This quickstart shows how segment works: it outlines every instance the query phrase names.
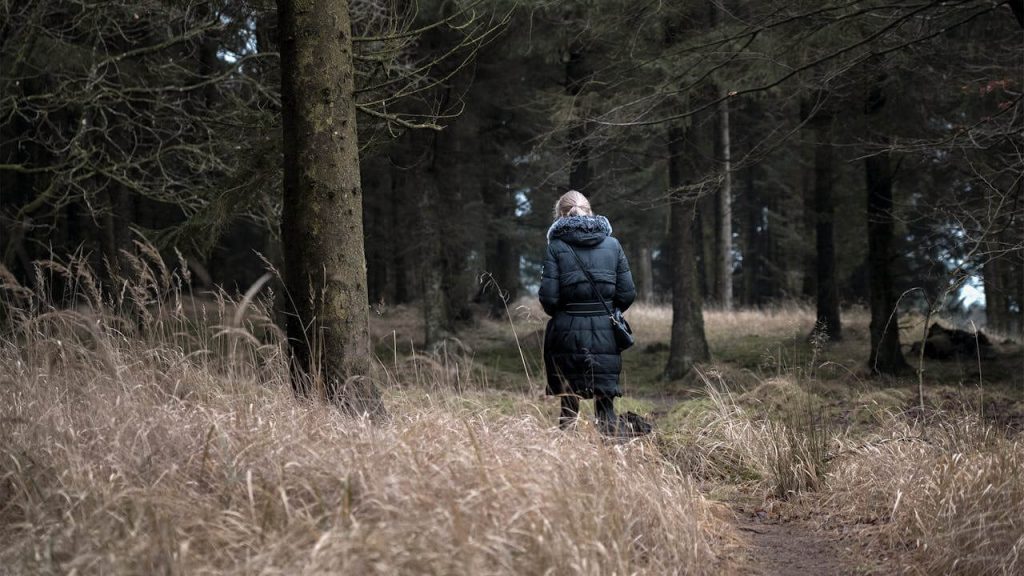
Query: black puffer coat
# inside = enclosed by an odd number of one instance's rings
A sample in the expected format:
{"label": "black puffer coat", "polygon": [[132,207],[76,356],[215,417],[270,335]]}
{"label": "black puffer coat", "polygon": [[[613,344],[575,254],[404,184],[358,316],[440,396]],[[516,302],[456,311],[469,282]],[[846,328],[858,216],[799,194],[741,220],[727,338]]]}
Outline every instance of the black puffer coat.
{"label": "black puffer coat", "polygon": [[635,299],[635,288],[627,260],[620,244],[611,234],[612,228],[604,216],[573,216],[557,219],[548,231],[548,244],[539,296],[544,311],[551,316],[545,334],[544,351],[548,394],[573,393],[584,398],[591,398],[596,394],[609,397],[621,396],[618,382],[621,369],[621,359],[609,318],[570,250],[574,250],[597,284],[603,298],[614,308],[625,311]]}

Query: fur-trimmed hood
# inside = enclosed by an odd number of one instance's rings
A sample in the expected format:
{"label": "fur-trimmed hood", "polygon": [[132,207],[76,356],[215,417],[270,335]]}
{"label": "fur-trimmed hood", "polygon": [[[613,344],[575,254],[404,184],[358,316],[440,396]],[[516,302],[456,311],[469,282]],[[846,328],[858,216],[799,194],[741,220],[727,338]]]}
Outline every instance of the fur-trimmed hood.
{"label": "fur-trimmed hood", "polygon": [[596,244],[612,234],[612,228],[607,218],[599,215],[591,216],[570,216],[557,219],[550,227],[547,233],[547,239],[549,243],[556,238],[571,244],[582,245],[591,245]]}

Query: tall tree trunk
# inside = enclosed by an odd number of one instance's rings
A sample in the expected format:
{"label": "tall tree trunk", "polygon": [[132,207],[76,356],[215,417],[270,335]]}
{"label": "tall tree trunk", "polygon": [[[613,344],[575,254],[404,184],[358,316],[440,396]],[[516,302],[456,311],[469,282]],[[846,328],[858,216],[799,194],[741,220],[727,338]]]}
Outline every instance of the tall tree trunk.
{"label": "tall tree trunk", "polygon": [[424,324],[424,347],[430,347],[439,342],[450,334],[450,324],[446,315],[447,310],[444,289],[445,262],[441,220],[443,216],[439,189],[434,167],[429,167],[418,181],[422,192],[420,209],[421,227],[419,242],[421,249],[419,272],[421,301]]}
{"label": "tall tree trunk", "polygon": [[103,249],[106,265],[111,267],[110,272],[116,275],[123,275],[130,269],[124,252],[135,253],[131,228],[136,218],[136,199],[133,191],[116,182],[109,182],[106,188],[106,194],[109,204],[109,211],[104,214]]}
{"label": "tall tree trunk", "polygon": [[899,320],[891,273],[893,225],[893,206],[892,171],[889,151],[865,157],[865,168],[868,198],[867,204],[868,264],[871,320],[870,324],[871,346],[869,365],[872,373],[895,374],[908,367],[901,350],[899,334]]}
{"label": "tall tree trunk", "polygon": [[302,395],[311,393],[311,384],[320,381],[328,399],[355,413],[379,413],[382,409],[378,391],[368,377],[370,367],[366,270],[363,242],[362,211],[353,78],[352,41],[347,0],[278,0],[281,46],[284,172],[283,210],[281,228],[286,283],[295,311],[288,316],[287,331],[292,352],[293,386]]}
{"label": "tall tree trunk", "polygon": [[750,164],[744,169],[745,191],[742,213],[745,217],[745,230],[743,234],[742,287],[742,299],[745,306],[755,306],[761,303],[762,298],[758,291],[760,271],[762,264],[762,213],[760,199],[756,189],[754,165]]}
{"label": "tall tree trunk", "polygon": [[391,173],[388,166],[383,162],[369,162],[362,169],[362,189],[368,192],[363,203],[364,215],[364,250],[367,263],[367,276],[368,296],[370,303],[387,302],[386,294],[390,283],[389,263],[396,248],[394,245],[395,231],[391,226],[392,218],[388,211],[390,207],[390,193],[393,187]]}
{"label": "tall tree trunk", "polygon": [[[815,143],[803,141],[799,149],[803,218],[803,238],[810,239],[816,236],[815,193],[816,167],[815,158],[817,147]],[[808,241],[801,252],[802,260],[802,297],[809,300],[816,298],[817,290],[817,272],[815,248],[808,246]],[[809,101],[804,100],[801,104],[801,121],[811,108]],[[810,131],[813,140],[816,136],[816,131]]]}
{"label": "tall tree trunk", "polygon": [[490,201],[492,207],[490,227],[493,232],[488,239],[486,259],[486,269],[494,280],[494,286],[486,285],[482,287],[489,302],[489,314],[496,319],[506,316],[506,306],[517,298],[519,289],[519,255],[516,234],[515,198],[513,190],[507,185],[496,185],[485,177],[482,197]]}
{"label": "tall tree trunk", "polygon": [[[518,246],[513,234],[500,234],[495,241],[495,278],[501,290],[500,301],[496,300],[492,301],[492,312],[505,313],[505,305],[511,305],[519,295],[519,257]],[[500,303],[501,310],[496,309]]]}
{"label": "tall tree trunk", "polygon": [[[718,263],[716,267],[718,274],[716,285],[718,291],[716,296],[717,304],[725,309],[731,309],[733,305],[732,264],[732,187],[729,103],[726,98],[719,103],[718,118],[718,152],[722,173],[722,183],[718,193],[719,209]],[[725,88],[720,88],[718,97],[726,97]]]}
{"label": "tall tree trunk", "polygon": [[[670,206],[670,236],[672,301],[673,311],[669,357],[664,375],[666,379],[677,379],[686,375],[696,363],[708,360],[710,356],[705,336],[702,309],[702,300],[697,271],[695,244],[696,230],[694,225],[695,219],[696,202],[690,199],[675,198]],[[669,188],[676,192],[684,183],[684,173],[690,173],[683,166],[686,151],[693,152],[692,148],[687,146],[688,134],[681,128],[673,126],[668,129],[668,154]]]}
{"label": "tall tree trunk", "polygon": [[[865,170],[867,190],[867,212],[869,297],[871,316],[870,328],[871,344],[869,367],[872,373],[895,374],[908,367],[900,349],[898,304],[893,285],[891,269],[893,256],[891,247],[893,235],[893,204],[892,171],[890,152],[886,149],[875,155],[865,157]],[[870,87],[865,106],[865,112],[869,119],[877,114],[885,104],[885,97],[882,76]],[[882,137],[883,143],[888,144],[888,137]]]}
{"label": "tall tree trunk", "polygon": [[642,302],[649,303],[653,302],[654,298],[654,286],[653,273],[652,250],[648,240],[643,240],[640,244],[636,264],[636,277],[638,286],[638,293]]}
{"label": "tall tree trunk", "polygon": [[719,204],[716,193],[703,195],[696,201],[694,228],[696,235],[698,260],[697,265],[701,294],[702,298],[713,301],[719,292],[717,282],[719,278],[718,265],[720,261],[717,256],[719,252],[717,247],[719,238],[718,232],[720,228],[718,219],[719,213]]}
{"label": "tall tree trunk", "polygon": [[[1014,331],[1018,338],[1024,338],[1024,250],[1017,250],[1015,258],[1015,273],[1014,277],[1016,306],[1015,319],[1016,324]],[[1018,230],[1018,238],[1021,238],[1021,230]]]}
{"label": "tall tree trunk", "polygon": [[[740,299],[744,306],[756,306],[762,304],[769,296],[764,290],[769,252],[767,244],[767,231],[765,194],[761,190],[759,177],[761,168],[757,162],[749,162],[740,173],[742,190],[735,190],[740,196],[733,198],[733,207],[738,213],[737,221],[741,224],[741,241],[742,259],[741,274],[739,279]],[[763,117],[763,107],[758,99],[749,99],[744,107],[738,110],[741,119],[737,124],[741,137],[739,146],[743,146],[747,154],[753,153],[755,148],[764,137],[763,130],[756,122]]]}
{"label": "tall tree trunk", "polygon": [[789,254],[785,248],[785,234],[782,230],[784,219],[782,212],[781,194],[765,194],[762,198],[762,224],[761,247],[763,254],[761,259],[760,292],[765,299],[774,299],[786,293],[786,272],[788,268]]}
{"label": "tall tree trunk", "polygon": [[1005,333],[1007,329],[1007,316],[1009,309],[1004,281],[1008,276],[1004,269],[1005,261],[999,251],[997,242],[993,240],[988,240],[986,248],[988,254],[983,266],[983,284],[985,299],[986,327],[996,332]]}
{"label": "tall tree trunk", "polygon": [[451,125],[445,131],[424,133],[429,143],[429,153],[425,162],[423,175],[418,183],[424,193],[424,204],[420,215],[426,228],[421,242],[425,252],[421,262],[421,276],[425,324],[425,345],[430,346],[455,333],[457,322],[470,319],[470,289],[464,280],[465,265],[468,251],[462,237],[466,233],[457,226],[462,206],[462,186],[457,161],[461,156],[458,141],[458,125]]}
{"label": "tall tree trunk", "polygon": [[435,160],[436,167],[434,171],[437,181],[441,209],[439,221],[441,234],[442,262],[442,285],[445,306],[444,315],[447,331],[456,333],[458,325],[470,322],[473,316],[473,309],[470,304],[475,286],[476,277],[468,272],[467,267],[470,251],[469,233],[464,225],[464,213],[469,195],[465,187],[465,179],[462,174],[466,166],[461,163],[466,156],[460,142],[469,138],[461,136],[460,127],[457,123],[447,127],[443,134],[435,132],[435,136],[443,139],[443,146],[437,148]]}
{"label": "tall tree trunk", "polygon": [[[392,271],[390,278],[390,287],[391,301],[396,304],[403,304],[410,300],[409,280],[410,274],[409,252],[410,248],[405,242],[397,241],[397,237],[392,243],[393,249],[390,253],[390,267]],[[407,220],[405,219],[406,195],[414,193],[408,186],[409,177],[407,170],[394,170],[391,181],[390,204],[391,229],[395,235],[406,229]]]}
{"label": "tall tree trunk", "polygon": [[831,118],[819,119],[816,132],[815,159],[814,206],[816,228],[816,278],[817,312],[815,332],[822,334],[832,341],[838,341],[842,339],[838,289],[836,279],[834,235],[834,212],[832,190],[834,174],[833,149],[831,142]]}
{"label": "tall tree trunk", "polygon": [[[732,194],[730,119],[730,109],[727,88],[719,82],[716,88],[716,96],[721,100],[718,105],[716,142],[715,147],[716,156],[721,165],[722,182],[718,192],[718,204],[717,217],[718,231],[716,261],[715,299],[718,305],[724,309],[731,309],[733,305],[732,271],[733,267],[732,248]],[[716,28],[720,27],[726,15],[725,5],[713,1],[710,5],[712,26]]]}
{"label": "tall tree trunk", "polygon": [[572,47],[569,52],[569,58],[566,64],[566,78],[565,82],[567,94],[574,98],[573,107],[577,112],[573,119],[573,126],[569,132],[570,165],[569,170],[569,188],[586,193],[591,183],[592,176],[589,161],[589,146],[587,142],[587,127],[581,119],[586,116],[585,111],[580,111],[581,105],[578,98],[584,87],[588,74],[585,64],[583,49],[578,47]]}
{"label": "tall tree trunk", "polygon": [[[219,43],[216,31],[202,35],[199,39],[198,52],[199,75],[203,78],[212,78],[217,72],[218,68],[222,63],[218,57]],[[203,101],[203,106],[208,110],[214,107],[218,98],[217,83],[211,81],[202,88],[200,95]],[[201,3],[197,6],[201,21],[210,21],[214,18],[212,4]]]}

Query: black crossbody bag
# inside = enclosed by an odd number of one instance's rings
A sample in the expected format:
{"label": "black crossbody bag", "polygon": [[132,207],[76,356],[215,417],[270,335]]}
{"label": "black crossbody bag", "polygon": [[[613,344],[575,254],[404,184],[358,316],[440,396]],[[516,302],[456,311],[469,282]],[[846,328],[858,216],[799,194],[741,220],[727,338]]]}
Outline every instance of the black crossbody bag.
{"label": "black crossbody bag", "polygon": [[573,255],[581,271],[583,272],[593,288],[595,295],[605,308],[611,323],[614,336],[619,351],[623,351],[631,347],[636,343],[630,326],[623,316],[620,310],[611,308],[601,295],[597,285],[591,274],[586,268],[578,255],[572,247],[567,245],[570,251]]}

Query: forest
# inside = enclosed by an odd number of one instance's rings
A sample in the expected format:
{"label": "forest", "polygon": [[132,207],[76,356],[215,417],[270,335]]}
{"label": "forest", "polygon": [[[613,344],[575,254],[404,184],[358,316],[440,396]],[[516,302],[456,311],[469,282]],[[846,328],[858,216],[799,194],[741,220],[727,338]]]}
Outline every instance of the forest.
{"label": "forest", "polygon": [[[609,0],[0,0],[0,566],[11,573],[694,574],[1015,574],[1024,568],[1024,131],[1024,2],[1017,0],[634,1]],[[545,312],[537,301],[556,200],[571,189],[584,194],[624,249],[637,298],[626,314],[638,343],[622,355],[622,408],[654,425],[652,434],[626,441],[601,437],[587,412],[572,432],[556,427],[556,402],[544,395]]]}

